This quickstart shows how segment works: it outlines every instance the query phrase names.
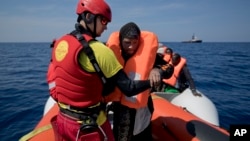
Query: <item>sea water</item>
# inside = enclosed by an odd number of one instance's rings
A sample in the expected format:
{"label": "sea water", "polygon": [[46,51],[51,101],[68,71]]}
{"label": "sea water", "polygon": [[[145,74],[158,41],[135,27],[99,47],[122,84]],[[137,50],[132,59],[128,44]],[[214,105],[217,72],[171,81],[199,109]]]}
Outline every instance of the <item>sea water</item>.
{"label": "sea water", "polygon": [[[174,52],[180,53],[180,54],[187,59],[187,64],[196,85],[197,89],[203,93],[214,102],[218,110],[220,122],[220,126],[228,130],[231,124],[250,124],[249,117],[250,119],[250,43],[232,43],[228,42],[222,43],[190,43],[162,42],[168,47],[172,48]],[[0,139],[4,141],[17,140],[24,135],[31,131],[42,117],[45,103],[49,95],[48,92],[48,87],[46,83],[46,73],[51,54],[50,43],[0,43],[0,126]]]}

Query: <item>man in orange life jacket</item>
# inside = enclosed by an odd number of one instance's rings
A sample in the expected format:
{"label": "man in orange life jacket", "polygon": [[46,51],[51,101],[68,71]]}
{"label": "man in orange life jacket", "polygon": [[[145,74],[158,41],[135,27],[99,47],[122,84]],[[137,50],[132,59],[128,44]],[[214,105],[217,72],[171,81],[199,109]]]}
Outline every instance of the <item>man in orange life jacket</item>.
{"label": "man in orange life jacket", "polygon": [[100,36],[107,27],[108,22],[111,22],[111,10],[108,4],[103,0],[79,0],[76,11],[78,16],[77,23],[75,27],[76,29],[69,34],[67,34],[55,41],[52,50],[52,58],[48,69],[47,80],[49,84],[50,94],[57,102],[60,109],[60,112],[51,120],[55,135],[56,141],[75,140],[79,141],[94,140],[98,141],[103,140],[114,141],[114,137],[112,131],[111,126],[101,105],[102,97],[103,95],[107,95],[114,90],[116,85],[126,96],[132,96],[149,89],[154,85],[153,80],[149,80],[133,81],[129,79],[112,51],[101,42],[94,39]]}
{"label": "man in orange life jacket", "polygon": [[181,55],[177,53],[173,53],[171,61],[175,68],[175,71],[172,77],[172,78],[174,77],[175,82],[173,81],[175,83],[172,83],[172,79],[167,80],[166,83],[169,84],[174,87],[179,88],[177,89],[181,92],[185,90],[186,88],[190,87],[191,91],[192,91],[193,95],[197,96],[201,96],[201,94],[196,91],[196,88],[192,77],[190,73],[186,63],[186,59],[182,57],[181,56]]}
{"label": "man in orange life jacket", "polygon": [[[122,27],[119,32],[113,32],[110,36],[107,42],[107,46],[111,48],[114,52],[119,61],[124,67],[125,71],[131,79],[147,79],[154,80],[155,85],[160,84],[163,73],[159,68],[152,69],[155,59],[155,55],[157,50],[158,40],[157,36],[154,33],[146,31],[140,31],[139,27],[133,22],[129,22]],[[151,131],[151,124],[150,126],[151,115],[153,111],[153,106],[152,99],[150,95],[150,91],[144,91],[144,93],[140,94],[135,97],[128,97],[117,91],[112,94],[114,94],[110,101],[116,101],[113,102],[114,112],[114,129],[113,129],[116,141],[125,140],[131,141],[144,140],[152,140]],[[121,97],[116,98],[120,94]]]}

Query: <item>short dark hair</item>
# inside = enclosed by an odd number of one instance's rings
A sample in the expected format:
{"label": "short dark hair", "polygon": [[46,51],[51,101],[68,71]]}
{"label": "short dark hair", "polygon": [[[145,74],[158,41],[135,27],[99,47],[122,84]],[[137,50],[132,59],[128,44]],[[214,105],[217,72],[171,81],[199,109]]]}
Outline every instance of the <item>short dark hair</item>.
{"label": "short dark hair", "polygon": [[124,38],[136,38],[140,37],[141,32],[139,27],[133,22],[130,22],[121,27],[119,34],[119,38],[120,44]]}
{"label": "short dark hair", "polygon": [[170,48],[167,48],[165,52],[165,53],[170,54],[174,53],[172,52],[174,51]]}
{"label": "short dark hair", "polygon": [[178,65],[181,59],[181,55],[177,53],[174,53],[172,57],[172,63],[174,66]]}

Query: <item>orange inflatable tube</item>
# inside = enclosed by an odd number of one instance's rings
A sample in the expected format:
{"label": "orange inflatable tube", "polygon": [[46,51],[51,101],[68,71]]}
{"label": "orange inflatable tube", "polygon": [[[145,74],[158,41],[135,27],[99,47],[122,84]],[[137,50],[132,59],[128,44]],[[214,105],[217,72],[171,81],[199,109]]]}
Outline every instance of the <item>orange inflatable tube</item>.
{"label": "orange inflatable tube", "polygon": [[204,121],[190,113],[184,109],[180,107],[174,105],[169,102],[163,98],[158,96],[154,94],[152,94],[153,101],[154,107],[154,112],[152,116],[152,134],[155,141],[162,141],[163,139],[169,141],[198,141],[202,140],[219,141],[228,141],[229,139],[229,133],[225,130],[221,128]]}
{"label": "orange inflatable tube", "polygon": [[[220,127],[216,126],[204,121],[190,113],[184,109],[180,107],[174,105],[169,102],[163,98],[156,95],[152,94],[154,109],[155,109],[152,116],[152,134],[154,141],[161,141],[165,140],[170,141],[229,141],[229,132]],[[54,116],[58,114],[59,109],[56,102],[51,109],[47,113],[40,121],[37,125],[34,130],[22,137],[19,141],[55,141],[54,134],[50,121]]]}
{"label": "orange inflatable tube", "polygon": [[19,141],[28,141],[26,140],[33,141],[55,141],[54,134],[50,121],[52,118],[53,117],[59,112],[59,108],[57,104],[55,103],[51,109],[50,109],[46,115],[42,117],[42,118],[37,125],[34,130],[22,137]]}

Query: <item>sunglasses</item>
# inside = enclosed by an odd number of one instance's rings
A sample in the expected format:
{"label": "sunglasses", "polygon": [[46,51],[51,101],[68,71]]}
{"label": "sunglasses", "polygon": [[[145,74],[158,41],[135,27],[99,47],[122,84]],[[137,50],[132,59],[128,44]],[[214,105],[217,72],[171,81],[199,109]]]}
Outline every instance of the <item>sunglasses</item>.
{"label": "sunglasses", "polygon": [[108,20],[104,17],[101,17],[101,24],[106,25],[108,24]]}

